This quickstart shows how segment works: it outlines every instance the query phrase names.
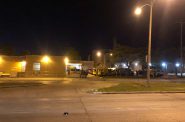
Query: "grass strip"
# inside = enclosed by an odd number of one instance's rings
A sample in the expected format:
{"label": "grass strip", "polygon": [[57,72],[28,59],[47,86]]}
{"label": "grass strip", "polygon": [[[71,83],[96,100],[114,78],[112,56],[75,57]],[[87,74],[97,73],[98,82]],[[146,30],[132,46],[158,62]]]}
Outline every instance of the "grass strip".
{"label": "grass strip", "polygon": [[162,82],[158,81],[156,82],[152,82],[150,83],[150,87],[147,87],[146,82],[142,82],[140,81],[136,82],[132,82],[126,81],[127,82],[122,82],[117,85],[105,88],[101,88],[96,91],[101,92],[132,92],[136,91],[137,92],[142,91],[140,92],[147,91],[155,91],[159,92],[164,91],[185,91],[185,82]]}

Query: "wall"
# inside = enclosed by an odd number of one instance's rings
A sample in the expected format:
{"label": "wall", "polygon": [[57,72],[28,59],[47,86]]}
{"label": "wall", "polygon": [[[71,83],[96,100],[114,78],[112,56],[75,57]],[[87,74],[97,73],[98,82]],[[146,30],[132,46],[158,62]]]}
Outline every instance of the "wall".
{"label": "wall", "polygon": [[16,56],[8,56],[2,55],[4,56],[0,56],[0,72],[7,73],[11,75],[9,76],[16,76],[18,72],[22,72],[22,67],[21,63],[24,59],[26,57]]}
{"label": "wall", "polygon": [[[12,75],[12,76],[16,76],[23,77],[23,76],[30,77],[62,77],[66,75],[66,66],[64,62],[64,58],[66,57],[60,56],[48,56],[48,62],[44,62],[43,59],[46,56],[42,55],[28,55],[26,56],[0,56],[0,72],[8,73]],[[69,59],[69,62],[73,62],[80,63],[89,68],[93,68],[94,62],[92,61],[70,61]],[[34,63],[39,63],[40,65],[40,70],[36,71],[33,67]],[[24,60],[25,68],[24,68],[23,68],[23,62]],[[24,69],[25,69],[25,71],[23,70]]]}
{"label": "wall", "polygon": [[[44,56],[36,55],[30,55],[26,56],[26,63],[27,61],[26,68],[26,76],[28,77],[33,76],[37,76],[52,77],[55,76],[53,77],[65,76],[65,68],[64,57],[62,56],[48,56],[49,60],[47,63],[43,61]],[[33,68],[33,64],[35,63],[40,63],[40,71],[35,71]]]}

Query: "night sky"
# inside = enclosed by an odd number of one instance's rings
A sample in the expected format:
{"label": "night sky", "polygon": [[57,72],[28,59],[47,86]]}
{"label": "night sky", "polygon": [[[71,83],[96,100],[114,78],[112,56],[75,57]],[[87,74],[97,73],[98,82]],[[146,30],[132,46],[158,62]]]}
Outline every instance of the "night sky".
{"label": "night sky", "polygon": [[[87,56],[93,49],[112,48],[113,40],[115,37],[119,43],[133,47],[141,47],[146,48],[147,44],[148,36],[149,12],[149,8],[144,8],[143,13],[140,17],[136,17],[133,13],[136,6],[147,2],[149,0],[58,0],[58,2],[53,0],[47,1],[35,0],[15,1],[8,1],[4,2],[0,1],[0,44],[8,43],[13,46],[17,53],[28,49],[33,54],[41,54],[46,53],[56,55],[60,55],[64,53],[66,47],[73,47],[78,50],[83,57]],[[158,48],[165,49],[172,47],[178,48],[180,44],[180,26],[176,23],[181,20],[185,20],[185,0],[158,0],[154,6],[154,12],[152,46],[154,50]],[[185,25],[184,27],[184,36],[185,34]]]}

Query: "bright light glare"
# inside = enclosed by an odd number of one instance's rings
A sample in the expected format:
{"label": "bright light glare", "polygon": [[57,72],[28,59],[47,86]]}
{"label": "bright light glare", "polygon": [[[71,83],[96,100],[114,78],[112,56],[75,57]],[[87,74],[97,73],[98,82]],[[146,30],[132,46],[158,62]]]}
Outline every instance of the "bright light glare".
{"label": "bright light glare", "polygon": [[66,56],[64,60],[64,61],[66,65],[69,63],[69,60]]}
{"label": "bright light glare", "polygon": [[26,66],[26,61],[22,61],[21,64],[22,66]]}
{"label": "bright light glare", "polygon": [[48,56],[44,56],[42,59],[42,62],[47,63],[51,62],[50,61],[50,58]]}
{"label": "bright light glare", "polygon": [[138,66],[138,63],[135,63],[135,66]]}
{"label": "bright light glare", "polygon": [[96,55],[99,57],[101,56],[101,52],[99,50]]}
{"label": "bright light glare", "polygon": [[142,13],[142,9],[138,7],[137,9],[136,7],[135,13],[136,15],[140,15]]}
{"label": "bright light glare", "polygon": [[176,67],[180,67],[180,63],[176,63],[176,65],[175,63]]}
{"label": "bright light glare", "polygon": [[164,61],[162,64],[162,67],[166,67],[167,65]]}
{"label": "bright light glare", "polygon": [[1,56],[0,59],[0,65],[3,61],[2,57]]}
{"label": "bright light glare", "polygon": [[113,56],[112,52],[111,54],[110,52],[110,56]]}

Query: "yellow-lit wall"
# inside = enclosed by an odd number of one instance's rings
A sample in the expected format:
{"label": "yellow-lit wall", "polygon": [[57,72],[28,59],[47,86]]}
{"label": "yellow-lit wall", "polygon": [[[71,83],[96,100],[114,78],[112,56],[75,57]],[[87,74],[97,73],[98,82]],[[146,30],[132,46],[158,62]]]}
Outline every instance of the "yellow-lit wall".
{"label": "yellow-lit wall", "polygon": [[[10,74],[12,76],[16,76],[23,77],[21,76],[32,77],[58,77],[62,76],[61,77],[66,75],[66,65],[64,59],[66,58],[62,56],[48,56],[45,61],[43,60],[45,56],[43,55],[29,55],[27,56],[0,56],[0,72],[2,72]],[[73,62],[80,63],[86,66],[88,66],[88,68],[93,68],[93,66],[94,62],[86,61],[70,61],[70,59],[69,58],[69,62]],[[40,63],[40,69],[39,71],[35,71],[33,67],[34,63]],[[23,68],[23,65],[25,65],[25,68]],[[47,61],[49,62],[44,62]]]}
{"label": "yellow-lit wall", "polygon": [[0,72],[2,72],[10,74],[12,76],[16,75],[17,73],[22,71],[22,67],[21,62],[22,57],[12,56],[0,56]]}
{"label": "yellow-lit wall", "polygon": [[[43,61],[44,55],[43,56],[37,55],[28,55],[30,56],[26,56],[26,63],[27,61],[26,68],[26,76],[47,76],[45,77],[54,76],[64,76],[65,74],[65,68],[64,57],[62,56],[48,56],[49,60],[49,62],[47,62],[47,63]],[[35,63],[40,63],[40,71],[34,71],[33,68],[33,64]]]}

